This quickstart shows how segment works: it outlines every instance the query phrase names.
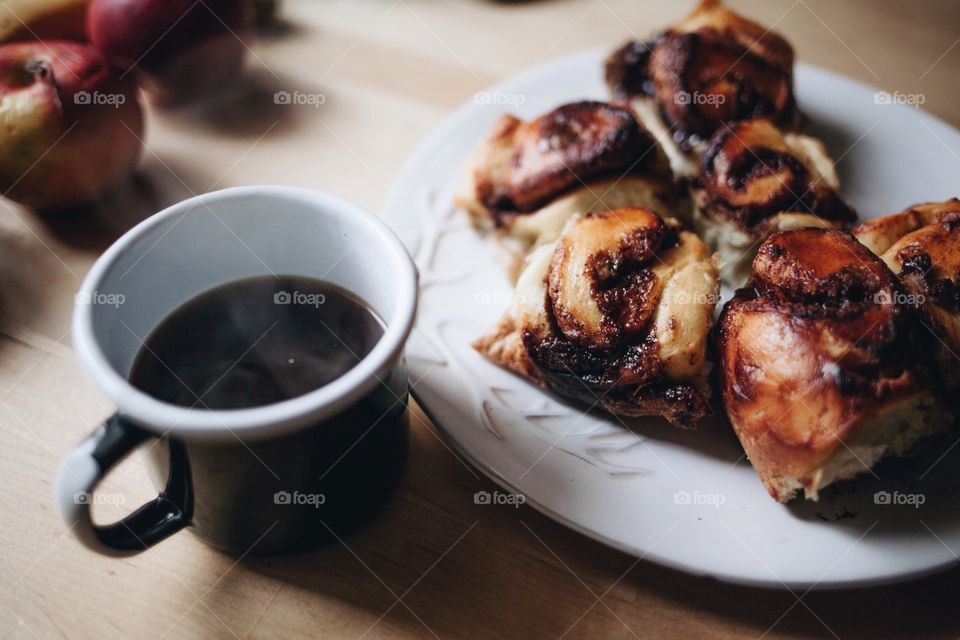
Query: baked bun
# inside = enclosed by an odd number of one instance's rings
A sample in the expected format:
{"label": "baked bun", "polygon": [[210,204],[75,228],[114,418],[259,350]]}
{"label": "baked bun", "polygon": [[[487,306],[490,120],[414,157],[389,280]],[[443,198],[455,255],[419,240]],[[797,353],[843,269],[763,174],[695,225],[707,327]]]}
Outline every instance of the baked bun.
{"label": "baked bun", "polygon": [[669,212],[678,203],[668,162],[652,136],[641,127],[630,110],[611,104],[585,101],[564,105],[529,122],[507,115],[501,116],[488,137],[472,153],[454,195],[455,204],[468,212],[475,226],[494,231],[514,255],[521,257],[532,246],[556,240],[567,220],[574,214],[639,205]]}
{"label": "baked bun", "polygon": [[782,36],[723,7],[719,0],[703,0],[688,18],[648,42],[630,42],[612,54],[606,62],[606,80],[616,99],[629,101],[643,123],[662,143],[676,173],[691,175],[696,171],[695,159],[703,142],[724,124],[764,116],[786,128],[794,128],[800,120],[793,91],[794,50]]}
{"label": "baked bun", "polygon": [[904,289],[884,263],[846,231],[808,228],[774,234],[762,244],[754,261],[751,281],[726,304],[718,321],[716,348],[719,386],[727,414],[751,462],[773,499],[787,503],[800,488],[814,501],[825,486],[869,470],[882,456],[906,454],[917,441],[945,428],[948,423],[924,349],[925,342],[911,309],[899,303]]}
{"label": "baked bun", "polygon": [[764,238],[775,232],[805,227],[839,228],[855,221],[856,213],[837,193],[838,181],[832,162],[822,144],[816,139],[802,135],[782,132],[769,120],[757,119],[725,125],[712,136],[700,160],[699,176],[690,181],[690,192],[693,205],[691,224],[693,228],[721,258],[723,280],[734,287],[741,286],[750,274],[750,266],[756,249]]}
{"label": "baked bun", "polygon": [[933,347],[937,356],[941,376],[950,394],[960,391],[960,200],[952,199],[944,202],[915,205],[899,213],[865,222],[854,228],[854,235],[882,259],[897,276],[906,290],[906,303],[917,307],[923,326],[934,336]]}
{"label": "baked bun", "polygon": [[681,230],[678,223],[644,208],[626,208],[573,218],[555,243],[533,250],[518,281],[513,307],[497,328],[473,344],[478,351],[496,363],[518,373],[555,392],[618,415],[631,416],[660,415],[679,427],[689,427],[709,412],[706,346],[718,292],[717,268],[707,247],[692,233]]}

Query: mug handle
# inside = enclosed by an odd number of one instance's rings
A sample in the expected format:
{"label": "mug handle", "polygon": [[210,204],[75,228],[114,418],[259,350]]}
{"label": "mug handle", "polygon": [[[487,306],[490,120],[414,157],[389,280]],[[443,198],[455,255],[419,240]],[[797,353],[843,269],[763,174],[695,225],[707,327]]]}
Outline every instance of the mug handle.
{"label": "mug handle", "polygon": [[63,461],[56,481],[56,493],[61,516],[82,544],[102,554],[118,557],[133,555],[143,551],[189,525],[192,517],[193,497],[189,466],[183,444],[171,439],[169,471],[165,489],[158,496],[118,522],[103,526],[93,524],[90,508],[96,486],[116,464],[153,435],[115,414],[104,422],[96,431],[73,450]]}

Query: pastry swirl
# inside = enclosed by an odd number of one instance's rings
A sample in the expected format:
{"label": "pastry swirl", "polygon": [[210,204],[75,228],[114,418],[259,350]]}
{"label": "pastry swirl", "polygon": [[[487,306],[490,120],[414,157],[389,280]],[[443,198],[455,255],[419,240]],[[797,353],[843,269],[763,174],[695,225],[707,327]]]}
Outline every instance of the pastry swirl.
{"label": "pastry swirl", "polygon": [[656,151],[656,142],[640,125],[629,110],[606,103],[585,101],[563,105],[529,122],[525,122],[511,115],[501,115],[485,143],[478,149],[469,168],[476,203],[492,218],[493,225],[504,226],[512,216],[531,213],[558,196],[591,179],[616,173],[639,172],[669,179],[671,174]]}
{"label": "pastry swirl", "polygon": [[960,268],[960,200],[955,198],[944,202],[913,205],[900,213],[864,222],[853,229],[854,235],[872,251],[878,255],[897,276],[905,288],[907,296],[905,302],[917,307],[923,327],[932,334],[941,378],[950,392],[960,390]]}
{"label": "pastry swirl", "polygon": [[654,139],[640,124],[629,109],[607,103],[584,101],[563,105],[528,122],[509,115],[501,116],[488,137],[472,153],[454,197],[455,204],[468,212],[477,227],[495,232],[498,239],[509,238],[508,251],[520,258],[531,246],[556,240],[566,221],[573,215],[628,206],[641,206],[670,211],[678,202],[669,163]]}
{"label": "pastry swirl", "polygon": [[[761,117],[768,118],[782,127],[794,128],[800,119],[793,90],[794,53],[789,43],[779,35],[722,6],[720,0],[704,0],[686,19],[648,42],[630,42],[612,54],[606,62],[606,80],[616,99],[631,101],[646,126],[656,133],[669,133],[670,140],[678,147],[673,151],[689,153],[726,123]],[[668,149],[677,171],[683,162]],[[657,107],[652,113],[643,103],[649,99]],[[658,117],[663,126],[648,121]]]}
{"label": "pastry swirl", "polygon": [[712,136],[701,157],[699,175],[690,181],[690,191],[693,201],[692,226],[723,258],[725,279],[735,286],[740,286],[747,277],[754,251],[761,240],[776,231],[804,227],[841,227],[855,221],[856,213],[837,193],[838,182],[832,163],[821,143],[811,137],[781,132],[770,120],[758,119],[725,125]]}
{"label": "pastry swirl", "polygon": [[718,380],[726,411],[743,447],[772,497],[786,503],[800,488],[813,500],[824,486],[867,470],[883,455],[902,455],[919,439],[945,427],[946,415],[936,393],[934,377],[923,356],[924,337],[919,333],[912,310],[898,302],[904,290],[885,264],[846,231],[808,228],[775,234],[763,243],[754,261],[752,278],[723,309],[717,328]]}
{"label": "pastry swirl", "polygon": [[758,119],[727,125],[714,134],[701,158],[699,178],[694,181],[699,207],[706,216],[732,222],[742,229],[753,230],[766,223],[771,216],[784,211],[803,211],[832,222],[849,223],[855,221],[856,213],[836,192],[837,177],[821,143],[809,137],[783,133],[767,119]]}
{"label": "pastry swirl", "polygon": [[706,342],[718,293],[717,271],[707,248],[696,236],[646,208],[628,208],[583,216],[572,221],[554,245],[535,250],[518,282],[514,307],[501,324],[473,346],[493,361],[533,379],[542,386],[621,416],[662,415],[675,425],[689,427],[709,412],[707,379]]}
{"label": "pastry swirl", "polygon": [[594,102],[582,102],[564,105],[528,123],[508,115],[501,118],[494,131],[493,137],[509,140],[509,156],[504,163],[490,162],[483,167],[487,170],[478,172],[476,184],[478,198],[489,210],[500,213],[529,213],[577,183],[616,170],[628,170],[638,162],[645,169],[653,168],[657,157],[646,153],[656,145],[647,132],[643,130],[629,111],[612,105]]}

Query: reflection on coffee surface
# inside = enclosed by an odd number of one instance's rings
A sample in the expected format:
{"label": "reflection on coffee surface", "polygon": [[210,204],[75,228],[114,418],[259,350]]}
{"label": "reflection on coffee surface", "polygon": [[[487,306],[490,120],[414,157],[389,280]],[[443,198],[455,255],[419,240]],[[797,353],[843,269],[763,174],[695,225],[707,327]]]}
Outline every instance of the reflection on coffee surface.
{"label": "reflection on coffee surface", "polygon": [[165,318],[147,338],[131,369],[130,383],[160,400],[183,406],[214,409],[234,409],[264,405],[296,397],[316,389],[344,375],[372,350],[384,332],[384,325],[374,311],[356,296],[333,284],[316,279],[293,276],[265,276],[236,281],[217,287],[188,301]]}

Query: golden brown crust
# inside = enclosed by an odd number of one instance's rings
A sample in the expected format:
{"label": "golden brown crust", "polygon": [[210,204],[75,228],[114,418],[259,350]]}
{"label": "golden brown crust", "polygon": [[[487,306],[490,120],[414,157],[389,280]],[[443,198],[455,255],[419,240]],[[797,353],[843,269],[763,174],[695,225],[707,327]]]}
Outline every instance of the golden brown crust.
{"label": "golden brown crust", "polygon": [[523,376],[543,387],[546,385],[527,353],[522,342],[517,321],[512,313],[507,313],[493,329],[476,340],[471,345],[474,349],[494,363]]}
{"label": "golden brown crust", "polygon": [[723,280],[735,288],[742,286],[750,274],[751,263],[757,248],[764,239],[779,231],[806,227],[843,228],[853,221],[855,213],[837,193],[838,182],[832,161],[820,141],[800,134],[784,133],[767,119],[757,119],[725,125],[712,136],[700,158],[698,175],[687,181],[693,205],[690,222],[692,227],[721,257]]}
{"label": "golden brown crust", "polygon": [[474,195],[479,204],[489,212],[496,226],[502,226],[509,217],[531,212],[566,192],[596,178],[616,174],[620,176],[633,172],[670,179],[669,169],[653,138],[642,128],[629,110],[606,103],[585,101],[564,105],[529,122],[507,115],[502,116],[468,168],[472,172]]}
{"label": "golden brown crust", "polygon": [[905,287],[907,296],[905,302],[917,308],[922,325],[935,337],[933,345],[937,358],[941,378],[952,393],[960,388],[960,283],[960,200],[952,199],[944,202],[914,205],[899,213],[865,222],[854,229],[856,237],[878,255],[897,276]]}
{"label": "golden brown crust", "polygon": [[[811,496],[835,478],[867,470],[859,467],[839,475],[829,466],[855,443],[868,444],[876,454],[859,466],[869,465],[892,444],[879,436],[884,413],[924,407],[935,402],[929,390],[934,381],[922,357],[922,340],[910,309],[896,302],[902,297],[902,287],[886,266],[849,234],[840,230],[804,229],[773,234],[758,251],[751,280],[724,308],[717,329],[718,378],[727,413],[747,454],[773,498],[785,502],[801,487]],[[910,442],[909,419],[888,427],[900,442]],[[911,416],[918,434],[923,418]],[[876,430],[881,442],[871,441],[870,429]]]}
{"label": "golden brown crust", "polygon": [[960,200],[953,198],[943,202],[915,204],[898,213],[872,219],[856,225],[852,230],[857,239],[878,256],[886,252],[891,246],[905,235],[928,225],[936,224],[951,214],[960,214]]}
{"label": "golden brown crust", "polygon": [[[571,223],[554,246],[536,251],[518,283],[516,308],[510,313],[516,320],[502,326],[477,343],[489,358],[492,344],[513,344],[507,366],[562,394],[620,415],[662,415],[678,426],[691,426],[708,411],[706,343],[718,289],[715,266],[706,247],[695,236],[647,209],[631,208],[587,215]],[[516,357],[518,339],[529,360]],[[524,370],[530,362],[537,371],[536,378]]]}
{"label": "golden brown crust", "polygon": [[[843,200],[818,168],[814,158],[806,152],[806,147],[794,143],[795,137],[788,138],[771,122],[764,118],[725,125],[713,135],[700,161],[700,176],[693,181],[691,191],[701,213],[708,218],[731,222],[741,229],[758,235],[774,215],[781,212],[805,212],[827,221],[841,225],[854,222],[857,214]],[[829,159],[819,153],[820,164]]]}
{"label": "golden brown crust", "polygon": [[632,174],[625,177],[610,177],[593,180],[555,199],[539,210],[526,214],[500,218],[509,226],[509,235],[531,246],[556,241],[568,220],[578,214],[582,215],[593,211],[603,211],[626,207],[640,207],[670,211],[679,207],[676,188],[671,181],[659,177]]}
{"label": "golden brown crust", "polygon": [[786,127],[795,127],[799,118],[793,91],[793,50],[787,41],[779,35],[725,8],[717,0],[706,0],[685,20],[648,43],[631,42],[615,52],[606,62],[606,80],[617,99],[628,99],[638,95],[648,95],[655,99],[668,125],[675,130],[675,141],[688,147],[709,136],[723,123],[765,116]]}
{"label": "golden brown crust", "polygon": [[960,309],[960,214],[951,214],[937,223],[923,227],[906,235],[893,245],[882,257],[911,292],[922,295],[924,300],[954,314]]}
{"label": "golden brown crust", "polygon": [[794,63],[794,52],[788,41],[777,33],[726,8],[720,0],[703,0],[687,18],[676,26],[675,30],[682,33],[694,33],[708,28],[722,34],[726,38],[736,42],[744,49],[761,58],[769,65],[785,73],[790,71]]}
{"label": "golden brown crust", "polygon": [[623,264],[644,265],[654,260],[657,251],[667,249],[675,244],[678,229],[667,225],[658,215],[647,209],[631,209],[629,213],[608,212],[587,216],[561,237],[555,250],[547,281],[547,291],[556,326],[567,340],[586,346],[608,348],[616,346],[624,337],[647,327],[654,308],[655,298],[651,296],[656,285],[652,271],[640,269],[633,271],[625,278]]}

